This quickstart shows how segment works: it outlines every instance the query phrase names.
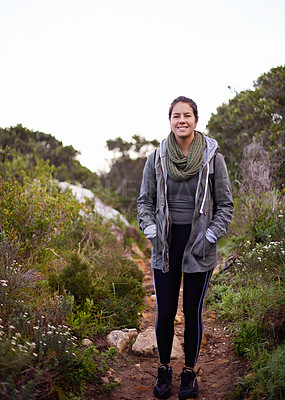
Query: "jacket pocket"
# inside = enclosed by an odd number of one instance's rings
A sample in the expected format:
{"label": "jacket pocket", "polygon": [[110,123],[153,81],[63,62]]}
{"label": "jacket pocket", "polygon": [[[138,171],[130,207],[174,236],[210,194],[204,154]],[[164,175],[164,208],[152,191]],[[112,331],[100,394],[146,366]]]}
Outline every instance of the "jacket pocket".
{"label": "jacket pocket", "polygon": [[197,257],[205,257],[208,253],[212,246],[215,246],[215,243],[210,243],[206,238],[204,232],[199,232],[193,244],[191,251],[192,254]]}

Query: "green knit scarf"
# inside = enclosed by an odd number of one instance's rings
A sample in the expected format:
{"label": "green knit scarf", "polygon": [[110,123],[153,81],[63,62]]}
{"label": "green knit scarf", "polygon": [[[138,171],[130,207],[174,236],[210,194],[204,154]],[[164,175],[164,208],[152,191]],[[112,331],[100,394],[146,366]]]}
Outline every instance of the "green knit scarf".
{"label": "green knit scarf", "polygon": [[181,181],[186,180],[197,173],[198,173],[202,163],[204,150],[206,146],[206,142],[203,134],[197,131],[194,131],[194,138],[190,146],[189,152],[187,156],[183,154],[175,139],[174,133],[171,131],[167,139],[166,144],[166,164],[167,172],[171,179],[175,181]]}

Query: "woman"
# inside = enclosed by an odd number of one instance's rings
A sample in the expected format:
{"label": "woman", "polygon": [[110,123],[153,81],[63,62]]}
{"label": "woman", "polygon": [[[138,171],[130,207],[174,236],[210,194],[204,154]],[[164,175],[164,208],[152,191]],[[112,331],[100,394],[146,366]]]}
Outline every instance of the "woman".
{"label": "woman", "polygon": [[161,365],[158,369],[158,377],[154,389],[155,396],[164,399],[169,398],[172,375],[172,370],[169,365],[174,333],[174,320],[177,310],[180,286],[183,272],[183,309],[185,321],[184,339],[185,365],[182,372],[179,399],[182,400],[198,396],[198,388],[196,375],[193,369],[197,361],[202,337],[202,306],[212,272],[217,263],[217,239],[224,235],[232,218],[233,203],[227,169],[216,140],[207,137],[195,130],[198,120],[197,104],[191,99],[181,96],[172,101],[169,111],[169,116],[171,132],[167,138],[163,140],[159,148],[149,156],[145,165],[138,204],[138,220],[140,228],[153,244],[151,260],[157,303],[156,334],[159,356]]}

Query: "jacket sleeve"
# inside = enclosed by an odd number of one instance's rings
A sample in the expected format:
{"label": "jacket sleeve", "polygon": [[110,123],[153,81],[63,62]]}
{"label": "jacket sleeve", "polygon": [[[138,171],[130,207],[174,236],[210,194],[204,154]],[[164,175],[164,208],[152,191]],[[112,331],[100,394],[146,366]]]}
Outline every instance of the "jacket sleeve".
{"label": "jacket sleeve", "polygon": [[154,166],[155,151],[148,158],[144,167],[142,181],[140,190],[140,194],[137,201],[138,217],[138,221],[139,227],[143,232],[148,226],[156,224],[155,212],[156,206],[156,190],[157,192],[156,183],[156,174]]}
{"label": "jacket sleeve", "polygon": [[217,153],[215,161],[214,183],[215,185],[215,198],[216,210],[210,225],[209,227],[211,231],[215,234],[218,239],[226,234],[229,225],[232,219],[234,204],[232,196],[231,186],[226,165],[224,159],[223,155],[221,153]]}

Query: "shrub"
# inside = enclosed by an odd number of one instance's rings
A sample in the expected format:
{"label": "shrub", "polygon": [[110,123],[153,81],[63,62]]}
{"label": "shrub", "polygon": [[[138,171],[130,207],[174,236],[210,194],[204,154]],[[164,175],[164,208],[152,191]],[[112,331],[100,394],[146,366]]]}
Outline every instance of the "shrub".
{"label": "shrub", "polygon": [[52,196],[48,191],[47,181],[45,186],[40,178],[32,183],[27,183],[22,186],[16,181],[8,178],[6,181],[0,175],[0,233],[2,237],[1,242],[5,241],[7,251],[9,246],[12,250],[12,254],[5,252],[6,258],[9,264],[14,260],[29,265],[34,261],[42,262],[47,255],[47,247],[52,247],[60,237],[64,236],[72,224],[72,222],[79,210],[79,204],[68,194]]}
{"label": "shrub", "polygon": [[263,351],[260,355],[258,361],[253,364],[253,372],[242,379],[237,383],[235,393],[230,397],[233,399],[244,399],[249,394],[251,399],[257,399],[280,400],[284,398],[285,394],[285,344],[279,346],[271,352],[267,351]]}
{"label": "shrub", "polygon": [[69,262],[64,268],[61,274],[60,280],[62,283],[62,287],[74,296],[76,302],[79,303],[85,301],[86,298],[91,298],[93,289],[93,283],[91,278],[88,264],[81,259],[77,254],[73,253],[70,258]]}
{"label": "shrub", "polygon": [[231,398],[236,399],[243,399],[246,394],[253,398],[280,399],[284,397],[284,354],[285,320],[285,288],[284,284],[285,272],[285,245],[284,240],[276,241],[270,241],[270,237],[266,239],[266,244],[247,241],[241,248],[243,252],[236,260],[233,268],[222,274],[215,275],[212,280],[207,301],[211,308],[215,310],[219,316],[227,321],[233,334],[236,354],[247,357],[251,365],[252,373],[247,376],[237,385],[237,389]]}
{"label": "shrub", "polygon": [[143,274],[134,263],[125,257],[123,248],[97,215],[93,215],[90,203],[80,207],[70,193],[61,194],[51,183],[48,165],[43,163],[30,174],[20,174],[21,163],[17,170],[22,178],[17,181],[7,175],[0,176],[0,390],[0,398],[20,400],[34,398],[61,399],[83,398],[85,394],[84,382],[98,378],[103,364],[98,351],[94,348],[82,352],[78,346],[78,340],[121,326],[136,326],[144,297],[142,286]]}

